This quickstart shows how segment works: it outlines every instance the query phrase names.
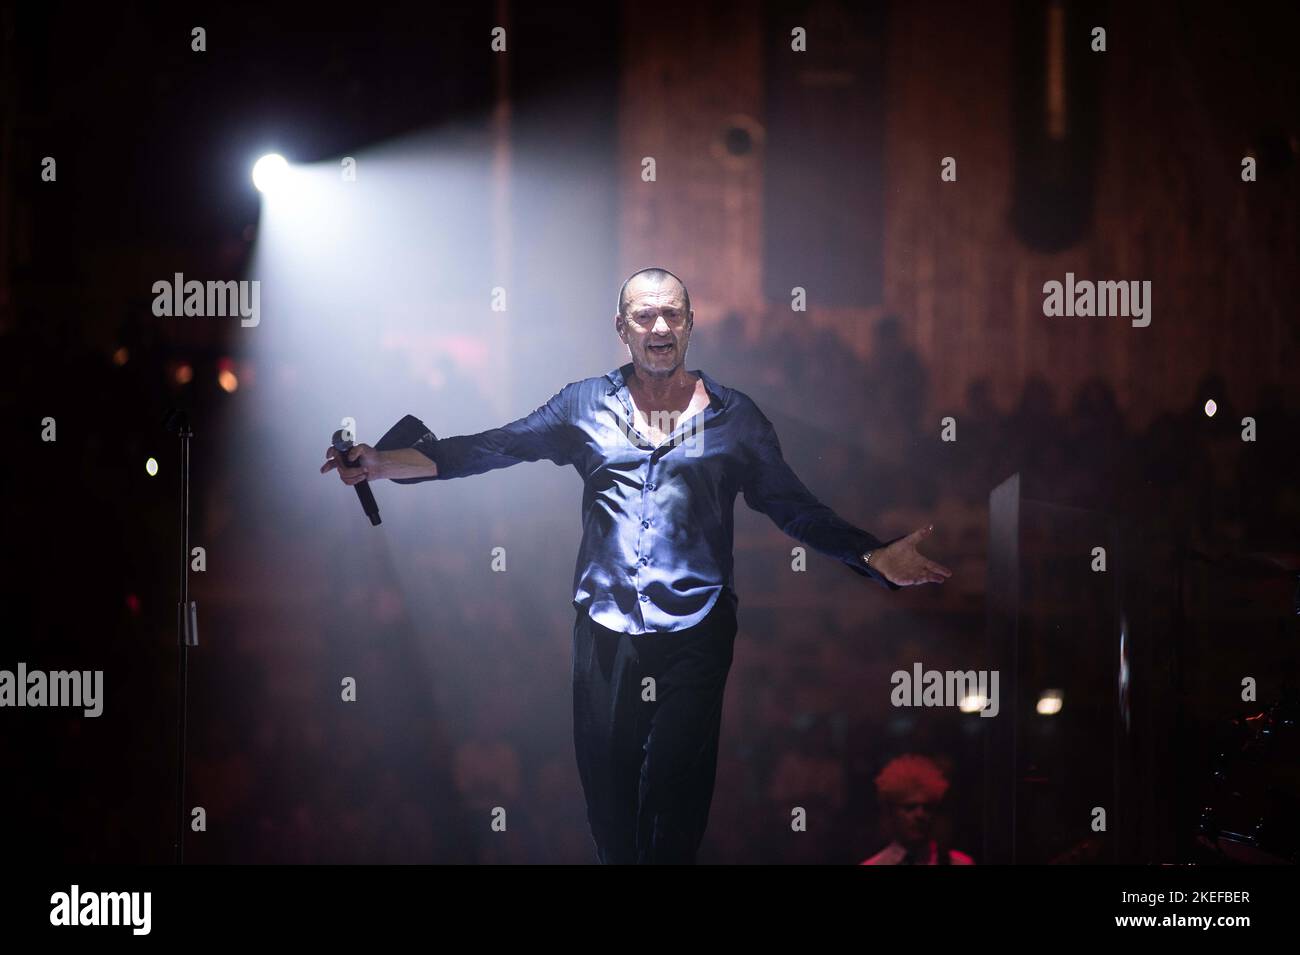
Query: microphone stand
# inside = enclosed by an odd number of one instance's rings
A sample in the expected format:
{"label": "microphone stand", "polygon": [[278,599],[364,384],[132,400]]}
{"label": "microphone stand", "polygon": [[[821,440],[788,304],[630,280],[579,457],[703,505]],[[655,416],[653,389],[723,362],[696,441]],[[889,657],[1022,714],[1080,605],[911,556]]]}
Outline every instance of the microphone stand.
{"label": "microphone stand", "polygon": [[185,791],[187,711],[187,678],[188,648],[198,646],[196,602],[189,600],[188,581],[189,564],[190,456],[190,443],[193,433],[188,416],[183,410],[172,410],[165,420],[165,429],[179,436],[181,445],[180,464],[181,489],[180,512],[181,545],[179,570],[180,598],[177,608],[177,715],[175,806],[175,827],[172,859],[176,865],[184,865]]}

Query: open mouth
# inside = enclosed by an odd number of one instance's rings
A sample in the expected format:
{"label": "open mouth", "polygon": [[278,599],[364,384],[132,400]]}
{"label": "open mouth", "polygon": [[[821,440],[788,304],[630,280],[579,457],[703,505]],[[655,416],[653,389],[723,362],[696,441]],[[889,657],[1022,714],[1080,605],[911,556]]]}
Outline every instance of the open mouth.
{"label": "open mouth", "polygon": [[672,351],[675,347],[675,343],[671,342],[658,345],[648,345],[648,351],[653,354],[666,354]]}

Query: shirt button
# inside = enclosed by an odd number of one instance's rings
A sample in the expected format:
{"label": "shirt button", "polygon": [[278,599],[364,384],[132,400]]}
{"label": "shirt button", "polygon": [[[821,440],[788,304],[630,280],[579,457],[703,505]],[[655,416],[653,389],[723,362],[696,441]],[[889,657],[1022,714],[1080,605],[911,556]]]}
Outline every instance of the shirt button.
{"label": "shirt button", "polygon": [[643,557],[639,559],[639,563],[642,567],[648,564],[648,558]]}
{"label": "shirt button", "polygon": [[639,599],[643,602],[648,602],[649,598],[647,594],[641,594]]}
{"label": "shirt button", "polygon": [[641,523],[642,528],[647,528],[650,526],[650,522],[647,520],[643,520]]}
{"label": "shirt button", "polygon": [[646,486],[648,491],[649,490],[651,491],[655,490],[656,486],[654,483],[648,483]]}

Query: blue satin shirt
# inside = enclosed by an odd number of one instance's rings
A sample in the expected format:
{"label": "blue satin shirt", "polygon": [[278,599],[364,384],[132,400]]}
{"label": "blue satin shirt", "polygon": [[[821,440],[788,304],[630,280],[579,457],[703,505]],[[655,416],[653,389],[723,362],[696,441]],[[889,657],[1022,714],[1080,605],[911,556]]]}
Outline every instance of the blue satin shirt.
{"label": "blue satin shirt", "polygon": [[739,492],[751,508],[765,514],[786,534],[892,590],[899,588],[863,562],[862,554],[885,545],[875,537],[843,520],[805,487],[783,458],[776,431],[751,398],[700,373],[710,400],[705,409],[691,418],[655,424],[670,437],[657,448],[638,431],[625,378],[633,370],[630,363],[605,375],[570,383],[534,412],[505,426],[477,434],[436,439],[430,432],[413,445],[437,464],[438,477],[400,479],[397,484],[457,478],[542,459],[574,467],[584,483],[582,510],[583,535],[575,572],[573,603],[604,628],[634,634],[685,629],[703,620],[720,596],[735,602],[733,559],[734,501]]}

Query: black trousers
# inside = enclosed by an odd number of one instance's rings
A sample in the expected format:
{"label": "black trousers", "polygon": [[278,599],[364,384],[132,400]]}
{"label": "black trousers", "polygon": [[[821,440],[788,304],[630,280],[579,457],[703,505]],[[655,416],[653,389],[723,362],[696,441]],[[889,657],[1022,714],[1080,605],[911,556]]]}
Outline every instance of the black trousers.
{"label": "black trousers", "polygon": [[598,858],[603,863],[693,863],[705,830],[714,787],[725,682],[731,665],[737,625],[734,599],[724,590],[707,617],[694,627],[678,631],[631,635],[612,631],[592,621],[585,609],[579,608],[575,624],[573,658],[574,727],[577,761]]}

